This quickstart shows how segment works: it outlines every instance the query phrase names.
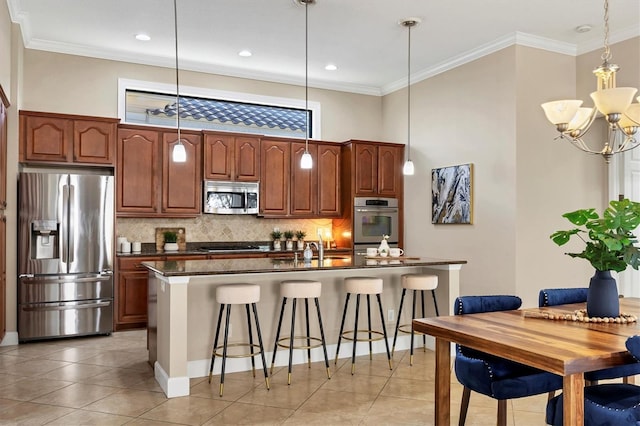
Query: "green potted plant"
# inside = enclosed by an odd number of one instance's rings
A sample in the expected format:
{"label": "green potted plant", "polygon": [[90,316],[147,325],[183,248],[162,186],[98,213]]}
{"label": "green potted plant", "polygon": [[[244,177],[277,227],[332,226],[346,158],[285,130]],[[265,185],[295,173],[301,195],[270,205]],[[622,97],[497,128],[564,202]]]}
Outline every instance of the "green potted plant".
{"label": "green potted plant", "polygon": [[295,236],[297,240],[297,249],[299,250],[303,250],[304,248],[304,239],[306,236],[306,232],[305,232],[302,230],[298,230],[295,232]]}
{"label": "green potted plant", "polygon": [[294,231],[290,230],[286,230],[285,232],[284,230],[284,237],[286,241],[286,249],[289,250],[293,250],[293,243]]}
{"label": "green potted plant", "polygon": [[176,233],[172,231],[166,231],[163,233],[164,241],[164,246],[163,246],[165,251],[177,251],[179,247],[177,243],[177,233]]}
{"label": "green potted plant", "polygon": [[270,235],[273,242],[274,251],[275,250],[281,250],[281,244],[282,232],[278,230],[273,230]]}
{"label": "green potted plant", "polygon": [[587,312],[589,316],[600,317],[619,317],[619,307],[617,287],[615,280],[611,275],[611,271],[622,272],[629,266],[637,270],[640,265],[640,249],[634,245],[638,242],[637,237],[631,232],[640,225],[640,203],[624,199],[619,201],[611,201],[601,216],[592,208],[579,210],[563,214],[576,228],[563,231],[556,231],[549,237],[559,246],[566,244],[574,235],[580,238],[586,245],[583,251],[579,253],[565,253],[571,257],[587,259],[596,270],[595,274],[591,279],[588,293]]}

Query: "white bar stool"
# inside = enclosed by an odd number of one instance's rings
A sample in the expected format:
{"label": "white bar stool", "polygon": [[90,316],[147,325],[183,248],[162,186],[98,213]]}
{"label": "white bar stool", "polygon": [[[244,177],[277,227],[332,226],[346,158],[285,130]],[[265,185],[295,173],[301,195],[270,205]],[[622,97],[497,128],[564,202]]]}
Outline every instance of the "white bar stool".
{"label": "white bar stool", "polygon": [[[290,386],[291,380],[293,349],[307,349],[309,369],[311,366],[311,349],[322,346],[324,353],[325,364],[328,378],[331,378],[327,353],[323,326],[319,302],[319,298],[321,294],[321,282],[310,280],[287,280],[280,283],[280,294],[282,298],[281,310],[274,345],[271,367],[271,374],[273,374],[274,365],[278,346],[289,349],[288,376],[288,383]],[[304,299],[305,307],[306,329],[306,335],[300,336],[295,336],[295,319],[297,299]],[[315,302],[319,324],[320,338],[312,337],[310,332],[309,315],[309,308],[308,299],[313,298]],[[293,299],[292,304],[290,336],[280,338],[281,328],[287,299]],[[296,339],[306,341],[306,345],[293,345]],[[311,344],[312,340],[320,343]]]}
{"label": "white bar stool", "polygon": [[[220,306],[219,316],[213,345],[211,362],[208,382],[211,383],[212,374],[214,366],[215,356],[222,356],[222,364],[220,380],[220,396],[223,396],[224,380],[226,359],[229,357],[237,358],[244,357],[251,357],[253,375],[255,378],[255,361],[254,357],[259,353],[261,355],[267,390],[269,387],[269,382],[260,327],[258,319],[256,304],[260,299],[260,286],[255,284],[227,284],[216,287],[216,299]],[[249,341],[248,343],[236,343],[228,344],[228,338],[230,314],[231,305],[239,305],[244,303],[246,311]],[[249,348],[249,352],[244,354],[234,355],[227,355],[227,349],[232,346],[241,346]],[[226,305],[226,314],[223,345],[218,347],[218,341],[222,320],[222,316]],[[253,310],[255,324],[259,345],[254,345],[253,338],[250,310],[250,305]],[[222,348],[222,353],[218,352]]]}
{"label": "white bar stool", "polygon": [[[384,340],[390,369],[393,369],[392,364],[387,337],[383,311],[380,294],[383,292],[383,279],[375,277],[348,277],[344,279],[346,296],[340,329],[339,338],[337,345],[335,363],[337,363],[342,338],[353,341],[352,362],[351,374],[353,375],[355,371],[356,346],[358,341],[369,341],[369,347],[370,359],[372,359],[372,342],[378,340]],[[378,302],[382,327],[382,332],[373,330],[372,331],[371,318],[370,295],[375,294]],[[353,331],[344,331],[345,319],[349,301],[351,294],[356,294],[355,321]],[[368,329],[364,330],[358,330],[358,319],[360,299],[360,294],[366,294],[367,298],[367,307]],[[368,339],[362,338],[358,340],[358,332],[364,332],[368,333]],[[372,337],[373,333],[378,337]],[[349,337],[352,333],[354,337]]]}
{"label": "white bar stool", "polygon": [[[392,354],[394,354],[398,331],[411,334],[410,353],[410,365],[413,365],[413,354],[414,330],[412,324],[400,324],[400,319],[403,307],[404,298],[407,290],[413,290],[413,294],[412,319],[416,318],[416,295],[417,291],[421,291],[422,311],[422,317],[425,317],[425,300],[424,291],[430,290],[433,298],[436,316],[439,316],[439,312],[435,292],[438,285],[438,279],[437,275],[421,274],[405,274],[401,276],[401,282],[403,290],[397,317],[392,349]],[[426,339],[423,333],[417,333],[423,335],[423,348],[426,348]]]}

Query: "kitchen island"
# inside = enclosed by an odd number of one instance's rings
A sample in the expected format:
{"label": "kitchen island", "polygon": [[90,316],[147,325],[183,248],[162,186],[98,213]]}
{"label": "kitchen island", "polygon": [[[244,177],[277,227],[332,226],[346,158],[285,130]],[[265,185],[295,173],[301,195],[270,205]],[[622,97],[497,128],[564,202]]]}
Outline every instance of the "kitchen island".
{"label": "kitchen island", "polygon": [[[215,299],[215,287],[222,284],[252,283],[261,285],[261,299],[257,306],[267,359],[269,364],[280,306],[279,282],[290,279],[312,279],[322,282],[323,290],[320,300],[329,356],[334,357],[344,299],[342,284],[344,277],[369,275],[384,278],[384,291],[382,297],[386,318],[388,337],[392,340],[401,291],[400,276],[405,273],[429,273],[438,275],[439,283],[436,293],[442,315],[449,315],[449,310],[459,293],[459,271],[466,261],[437,259],[428,257],[410,257],[382,259],[367,259],[351,256],[328,256],[320,263],[316,258],[308,263],[289,258],[254,258],[144,262],[149,271],[149,318],[148,333],[149,359],[154,368],[156,379],[168,398],[189,395],[189,379],[208,375],[212,344],[219,306]],[[243,341],[246,333],[246,320],[242,309],[232,309],[230,341]],[[227,372],[247,370],[251,369],[249,358],[232,358],[227,363]],[[294,363],[306,362],[304,351],[294,351]],[[395,348],[399,350],[408,348],[408,338],[402,337]],[[283,365],[288,358],[280,351],[275,365]],[[384,352],[384,343],[379,341],[374,343],[374,352]],[[402,323],[410,323],[410,309],[404,309]],[[435,316],[432,304],[428,304],[425,316]],[[342,357],[350,356],[349,345],[343,345]],[[315,349],[312,353],[312,362],[321,359],[321,355]],[[374,316],[374,326],[380,321]],[[368,352],[363,344],[362,353]],[[312,325],[311,335],[315,332]]]}

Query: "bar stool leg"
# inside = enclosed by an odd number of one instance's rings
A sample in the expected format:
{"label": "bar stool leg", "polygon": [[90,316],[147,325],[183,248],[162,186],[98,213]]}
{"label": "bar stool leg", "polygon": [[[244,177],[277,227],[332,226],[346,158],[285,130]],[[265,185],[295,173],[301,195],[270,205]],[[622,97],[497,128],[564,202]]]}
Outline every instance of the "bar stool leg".
{"label": "bar stool leg", "polygon": [[[251,323],[251,318],[250,313],[249,304],[245,304],[246,313],[248,329],[248,332],[250,348],[251,353],[253,353],[253,339]],[[255,359],[253,355],[251,356],[252,372],[254,378],[256,377],[255,366]]]}
{"label": "bar stool leg", "polygon": [[309,312],[308,299],[306,298],[304,299],[305,305],[306,327],[307,344],[308,364],[308,368],[311,368],[311,347],[310,333],[309,316]]}
{"label": "bar stool leg", "polygon": [[328,357],[324,332],[319,302],[319,298],[314,298],[317,311],[318,318],[321,337],[324,356],[328,379],[331,379]]}
{"label": "bar stool leg", "polygon": [[[425,297],[424,290],[421,290],[422,308],[422,317],[424,318],[426,314],[425,313]],[[426,352],[426,337],[424,333],[422,334],[423,346],[423,352]],[[413,324],[412,326],[412,331],[413,329]]]}
{"label": "bar stool leg", "polygon": [[230,318],[230,310],[231,306],[229,303],[226,307],[226,311],[225,328],[223,346],[223,352],[221,374],[221,378],[219,392],[219,396],[221,397],[223,396],[224,380],[226,361],[227,355],[228,333],[229,324]]}
{"label": "bar stool leg", "polygon": [[352,361],[351,374],[353,375],[355,371],[355,365],[356,351],[357,341],[358,319],[359,308],[360,298],[360,294],[356,294],[356,304],[355,317],[353,342],[352,357]]}
{"label": "bar stool leg", "polygon": [[381,298],[380,294],[376,294],[376,295],[378,302],[380,312],[380,316],[382,325],[384,340],[387,353],[390,370],[394,369],[393,368],[392,366],[391,355],[389,348],[389,343],[387,337],[386,328],[384,320],[384,315],[381,300]]}
{"label": "bar stool leg", "polygon": [[339,334],[339,338],[337,343],[335,360],[334,364],[337,364],[341,342],[347,311],[348,304],[350,297],[350,293],[347,293],[346,296],[344,308],[341,323]]}
{"label": "bar stool leg", "polygon": [[269,391],[270,388],[266,362],[264,352],[263,342],[258,318],[257,307],[256,303],[252,304],[256,326],[259,344],[261,357],[265,379],[266,387]]}
{"label": "bar stool leg", "polygon": [[297,299],[293,297],[292,306],[291,329],[289,349],[288,373],[288,385],[290,385],[291,381],[292,364],[292,360],[294,343],[295,323],[295,319]]}
{"label": "bar stool leg", "polygon": [[392,353],[391,351],[392,357],[393,357],[395,349],[396,343],[397,338],[400,324],[399,325],[400,321],[401,314],[403,307],[403,302],[405,297],[406,291],[407,290],[403,288],[401,299],[397,316],[397,318],[395,330],[393,343],[392,348]]}
{"label": "bar stool leg", "polygon": [[[410,339],[410,366],[414,365],[413,364],[414,350],[414,329],[412,324],[411,328]],[[415,318],[416,304],[416,296],[417,290],[413,290],[412,309],[412,314],[411,319]],[[424,310],[424,306],[423,304],[423,308]]]}
{"label": "bar stool leg", "polygon": [[367,306],[368,326],[369,350],[370,360],[372,360],[372,334],[371,315],[370,300],[370,296],[371,295],[367,294]]}
{"label": "bar stool leg", "polygon": [[220,305],[219,315],[218,318],[216,331],[213,344],[211,364],[209,374],[208,381],[209,385],[211,382],[213,369],[214,367],[215,353],[215,349],[217,345],[219,336],[219,334],[224,307],[224,305]]}
{"label": "bar stool leg", "polygon": [[437,302],[436,297],[435,290],[431,290],[432,296],[433,298],[436,315],[437,316],[439,316],[439,314]]}
{"label": "bar stool leg", "polygon": [[276,354],[278,346],[278,342],[280,334],[286,302],[286,297],[283,297],[283,298],[281,306],[281,310],[278,324],[277,329],[272,357],[272,361],[270,371],[271,374],[273,374],[275,361],[276,358]]}

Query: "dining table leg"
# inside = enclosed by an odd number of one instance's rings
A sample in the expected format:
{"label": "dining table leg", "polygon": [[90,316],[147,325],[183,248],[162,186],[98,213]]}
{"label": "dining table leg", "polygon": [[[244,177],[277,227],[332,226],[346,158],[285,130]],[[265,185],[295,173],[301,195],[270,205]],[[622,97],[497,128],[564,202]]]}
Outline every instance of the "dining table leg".
{"label": "dining table leg", "polygon": [[450,425],[450,393],[451,371],[451,362],[450,341],[440,338],[435,338],[436,359],[435,382],[435,425]]}
{"label": "dining table leg", "polygon": [[569,425],[574,426],[580,426],[584,424],[584,377],[583,372],[569,375],[563,377],[563,423],[565,426]]}

